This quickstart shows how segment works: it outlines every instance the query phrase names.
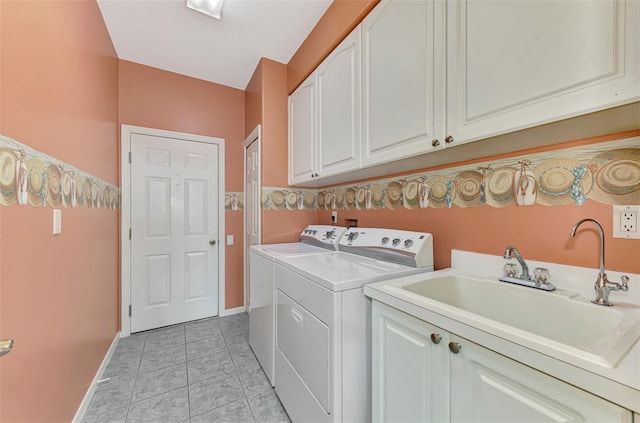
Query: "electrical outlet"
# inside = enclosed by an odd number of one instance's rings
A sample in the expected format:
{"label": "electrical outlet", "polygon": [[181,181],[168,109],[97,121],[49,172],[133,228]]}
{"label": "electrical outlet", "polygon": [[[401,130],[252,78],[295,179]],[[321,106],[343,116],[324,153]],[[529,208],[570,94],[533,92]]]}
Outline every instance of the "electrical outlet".
{"label": "electrical outlet", "polygon": [[629,211],[630,212],[625,212],[621,215],[620,220],[621,232],[637,232],[637,213]]}
{"label": "electrical outlet", "polygon": [[613,206],[613,238],[640,239],[640,231],[638,227],[639,221],[638,221],[640,213],[640,206]]}

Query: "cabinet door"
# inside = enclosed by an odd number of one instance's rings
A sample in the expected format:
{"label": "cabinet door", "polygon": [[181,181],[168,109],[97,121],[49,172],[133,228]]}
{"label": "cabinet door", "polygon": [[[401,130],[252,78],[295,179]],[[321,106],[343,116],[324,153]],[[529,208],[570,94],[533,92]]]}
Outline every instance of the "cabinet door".
{"label": "cabinet door", "polygon": [[474,1],[464,0],[448,0],[447,5],[447,133],[455,138],[454,145],[636,101],[640,98],[640,37],[638,32],[640,3],[633,0],[571,1],[549,1],[525,0],[512,2],[499,0]]}
{"label": "cabinet door", "polygon": [[[449,420],[449,368],[448,333],[438,328],[378,302],[374,300],[372,312],[372,416],[374,422],[443,422]],[[441,336],[440,342],[436,345],[430,338],[432,334]]]}
{"label": "cabinet door", "polygon": [[451,422],[458,422],[553,422],[632,422],[631,412],[568,384],[452,334],[451,341],[460,344],[461,348],[458,354],[451,354]]}
{"label": "cabinet door", "polygon": [[[435,44],[434,38],[442,26],[444,18],[435,19],[434,12],[441,2],[418,0],[384,0],[362,21],[363,87],[363,165],[371,165],[408,157],[430,151],[436,134],[434,111],[435,89],[445,92],[441,84],[435,84],[435,72],[438,68],[434,66]],[[444,58],[439,58],[438,62],[444,65]],[[440,102],[437,107],[443,108]]]}
{"label": "cabinet door", "polygon": [[360,168],[360,27],[357,27],[323,62],[317,69],[318,117],[318,173],[320,178]]}
{"label": "cabinet door", "polygon": [[306,80],[289,96],[288,107],[288,135],[289,185],[311,181],[315,172],[315,141],[316,127],[315,108],[316,86],[316,74],[315,72]]}

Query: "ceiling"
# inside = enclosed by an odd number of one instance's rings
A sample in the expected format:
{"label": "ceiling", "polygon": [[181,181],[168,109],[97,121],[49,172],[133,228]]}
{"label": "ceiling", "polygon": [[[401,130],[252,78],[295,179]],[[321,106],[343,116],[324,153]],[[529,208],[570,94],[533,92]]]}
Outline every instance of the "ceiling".
{"label": "ceiling", "polygon": [[204,80],[241,89],[245,89],[260,59],[264,57],[286,64],[330,5],[332,0],[225,0],[220,21],[186,7],[186,0],[97,0],[116,51],[119,58]]}

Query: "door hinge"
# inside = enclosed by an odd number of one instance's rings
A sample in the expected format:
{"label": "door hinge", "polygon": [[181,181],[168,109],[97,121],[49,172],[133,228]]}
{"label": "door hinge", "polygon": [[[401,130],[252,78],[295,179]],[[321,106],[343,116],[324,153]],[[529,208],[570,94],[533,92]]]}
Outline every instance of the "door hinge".
{"label": "door hinge", "polygon": [[128,155],[128,160],[131,165],[132,162],[132,152],[129,152]]}
{"label": "door hinge", "polygon": [[132,238],[132,230],[130,227],[129,232],[129,240],[133,239]]}
{"label": "door hinge", "polygon": [[133,316],[132,315],[132,307],[133,306],[129,305],[129,317]]}

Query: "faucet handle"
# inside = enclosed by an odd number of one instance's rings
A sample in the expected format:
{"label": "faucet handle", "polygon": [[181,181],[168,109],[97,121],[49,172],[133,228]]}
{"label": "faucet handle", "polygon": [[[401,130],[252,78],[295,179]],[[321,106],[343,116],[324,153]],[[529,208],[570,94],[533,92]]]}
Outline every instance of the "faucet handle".
{"label": "faucet handle", "polygon": [[625,275],[621,277],[622,285],[621,283],[620,290],[623,291],[628,291],[628,287],[629,277]]}

